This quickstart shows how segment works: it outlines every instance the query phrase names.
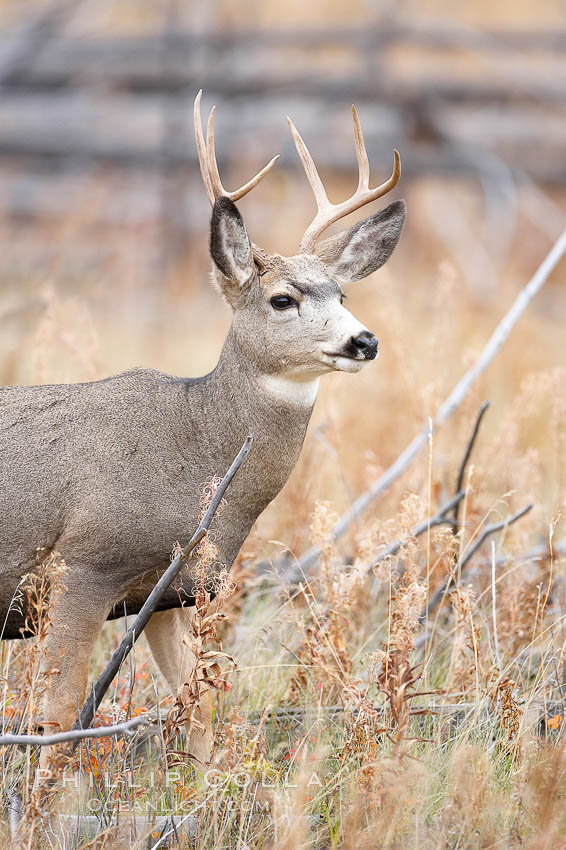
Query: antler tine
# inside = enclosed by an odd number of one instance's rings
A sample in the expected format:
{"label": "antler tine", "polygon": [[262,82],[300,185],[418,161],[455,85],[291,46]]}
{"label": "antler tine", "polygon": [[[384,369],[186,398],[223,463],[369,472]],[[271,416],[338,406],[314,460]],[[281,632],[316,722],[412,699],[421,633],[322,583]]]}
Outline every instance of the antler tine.
{"label": "antler tine", "polygon": [[359,169],[359,177],[357,189],[350,198],[338,204],[332,204],[329,200],[312,158],[303,140],[290,119],[288,121],[297,150],[317,202],[317,214],[305,232],[301,241],[300,252],[305,253],[312,252],[319,237],[329,226],[352,212],[384,195],[395,187],[401,176],[401,163],[398,151],[394,149],[394,165],[391,177],[381,185],[373,189],[369,187],[370,170],[368,157],[357,111],[353,105],[352,109],[356,155]]}
{"label": "antler tine", "polygon": [[246,183],[238,189],[230,193],[226,193],[229,198],[233,201],[239,200],[251,191],[266,175],[271,169],[280,156],[281,155],[276,155],[252,178]]}
{"label": "antler tine", "polygon": [[358,113],[355,106],[352,104],[352,113],[354,129],[354,134],[356,154],[358,163],[359,175],[358,190],[363,189],[369,190],[369,182],[370,174],[369,161]]}
{"label": "antler tine", "polygon": [[207,196],[211,204],[214,205],[215,196],[210,178],[207,160],[207,151],[203,132],[200,108],[202,93],[202,88],[196,96],[194,103],[194,122],[195,138],[200,168],[201,173]]}
{"label": "antler tine", "polygon": [[[233,201],[237,201],[251,191],[266,175],[271,169],[280,155],[273,157],[268,164],[250,180],[242,186],[232,192],[228,192],[223,186],[220,177],[216,158],[214,134],[214,123],[216,107],[212,107],[207,124],[206,142],[204,136],[200,108],[202,93],[201,89],[195,98],[194,107],[194,121],[195,137],[201,173],[206,192],[211,205],[214,205],[216,199],[222,197],[228,198]],[[270,263],[269,255],[252,241],[252,250],[255,261],[262,268],[268,267]]]}
{"label": "antler tine", "polygon": [[298,154],[315,197],[319,211],[329,204],[327,195],[311,155],[304,141],[289,116],[286,116],[289,126]]}
{"label": "antler tine", "polygon": [[213,205],[215,200],[220,197],[226,197],[233,201],[239,200],[251,191],[265,176],[271,169],[280,155],[273,157],[267,165],[251,179],[239,188],[231,192],[227,191],[223,186],[220,177],[216,158],[214,132],[214,123],[216,107],[212,107],[207,124],[206,143],[204,138],[200,110],[200,104],[202,93],[202,89],[195,98],[194,111],[195,135],[201,173],[209,201]]}
{"label": "antler tine", "polygon": [[206,143],[207,161],[210,180],[215,198],[224,196],[229,198],[229,194],[222,185],[218,169],[215,149],[214,126],[214,122],[216,106],[213,106],[210,112],[207,124]]}

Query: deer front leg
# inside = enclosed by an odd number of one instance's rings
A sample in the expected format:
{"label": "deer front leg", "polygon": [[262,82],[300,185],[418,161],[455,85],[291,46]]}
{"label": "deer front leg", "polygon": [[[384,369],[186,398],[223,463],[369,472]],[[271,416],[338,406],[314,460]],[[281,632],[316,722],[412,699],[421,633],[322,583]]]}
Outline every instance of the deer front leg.
{"label": "deer front leg", "polygon": [[[174,609],[153,614],[145,630],[152,654],[157,664],[173,693],[176,694],[183,683],[189,681],[196,664],[196,657],[183,641],[184,634],[188,631],[188,624],[196,609],[192,608]],[[204,731],[187,726],[188,750],[202,764],[210,763],[213,745],[212,718],[212,703],[210,690],[203,686],[203,691],[198,705],[197,718],[204,727]]]}
{"label": "deer front leg", "polygon": [[[111,606],[105,603],[101,594],[97,594],[88,584],[83,589],[77,575],[73,580],[66,581],[67,589],[63,590],[50,603],[50,624],[42,651],[41,671],[49,681],[43,700],[42,713],[42,724],[47,735],[72,728],[85,697],[90,663],[95,643]],[[40,759],[40,769],[48,765],[50,747],[43,747]]]}

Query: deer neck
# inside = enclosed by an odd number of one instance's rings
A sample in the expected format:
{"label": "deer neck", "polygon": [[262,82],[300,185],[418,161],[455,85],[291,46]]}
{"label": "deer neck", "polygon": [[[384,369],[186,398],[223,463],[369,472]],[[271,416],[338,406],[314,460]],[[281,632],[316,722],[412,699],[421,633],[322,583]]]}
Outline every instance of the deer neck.
{"label": "deer neck", "polygon": [[[267,504],[279,491],[289,476],[299,456],[316,397],[318,378],[313,378],[309,381],[263,374],[258,364],[251,361],[243,351],[232,329],[225,342],[217,367],[207,377],[189,386],[189,414],[196,422],[191,431],[202,434],[203,445],[198,448],[207,455],[217,471],[230,463],[247,435],[252,434],[254,445],[249,459],[242,470],[241,479],[253,477],[247,484],[258,497],[258,502]],[[206,426],[197,428],[196,417],[206,420]]]}
{"label": "deer neck", "polygon": [[230,328],[217,367],[211,374],[211,390],[217,402],[222,405],[228,403],[234,416],[243,423],[255,423],[266,427],[265,436],[269,438],[270,427],[286,419],[288,424],[301,424],[306,430],[318,392],[319,377],[310,375],[265,374],[260,364],[251,359],[242,348],[232,327]]}

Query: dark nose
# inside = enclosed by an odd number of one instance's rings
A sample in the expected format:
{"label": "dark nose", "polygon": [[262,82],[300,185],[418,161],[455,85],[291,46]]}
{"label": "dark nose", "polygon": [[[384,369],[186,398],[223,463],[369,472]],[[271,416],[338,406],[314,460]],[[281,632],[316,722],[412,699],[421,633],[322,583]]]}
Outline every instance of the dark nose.
{"label": "dark nose", "polygon": [[374,359],[377,355],[378,347],[378,341],[374,334],[368,331],[364,331],[356,336],[351,338],[351,345],[363,355],[365,359],[370,360]]}

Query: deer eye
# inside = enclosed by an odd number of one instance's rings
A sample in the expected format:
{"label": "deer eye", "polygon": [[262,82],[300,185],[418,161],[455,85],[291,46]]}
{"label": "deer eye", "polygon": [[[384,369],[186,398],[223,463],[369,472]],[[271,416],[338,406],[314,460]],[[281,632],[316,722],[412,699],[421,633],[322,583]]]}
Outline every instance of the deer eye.
{"label": "deer eye", "polygon": [[272,307],[277,310],[286,310],[292,307],[298,306],[296,300],[291,297],[287,295],[276,295],[271,298],[270,301]]}

